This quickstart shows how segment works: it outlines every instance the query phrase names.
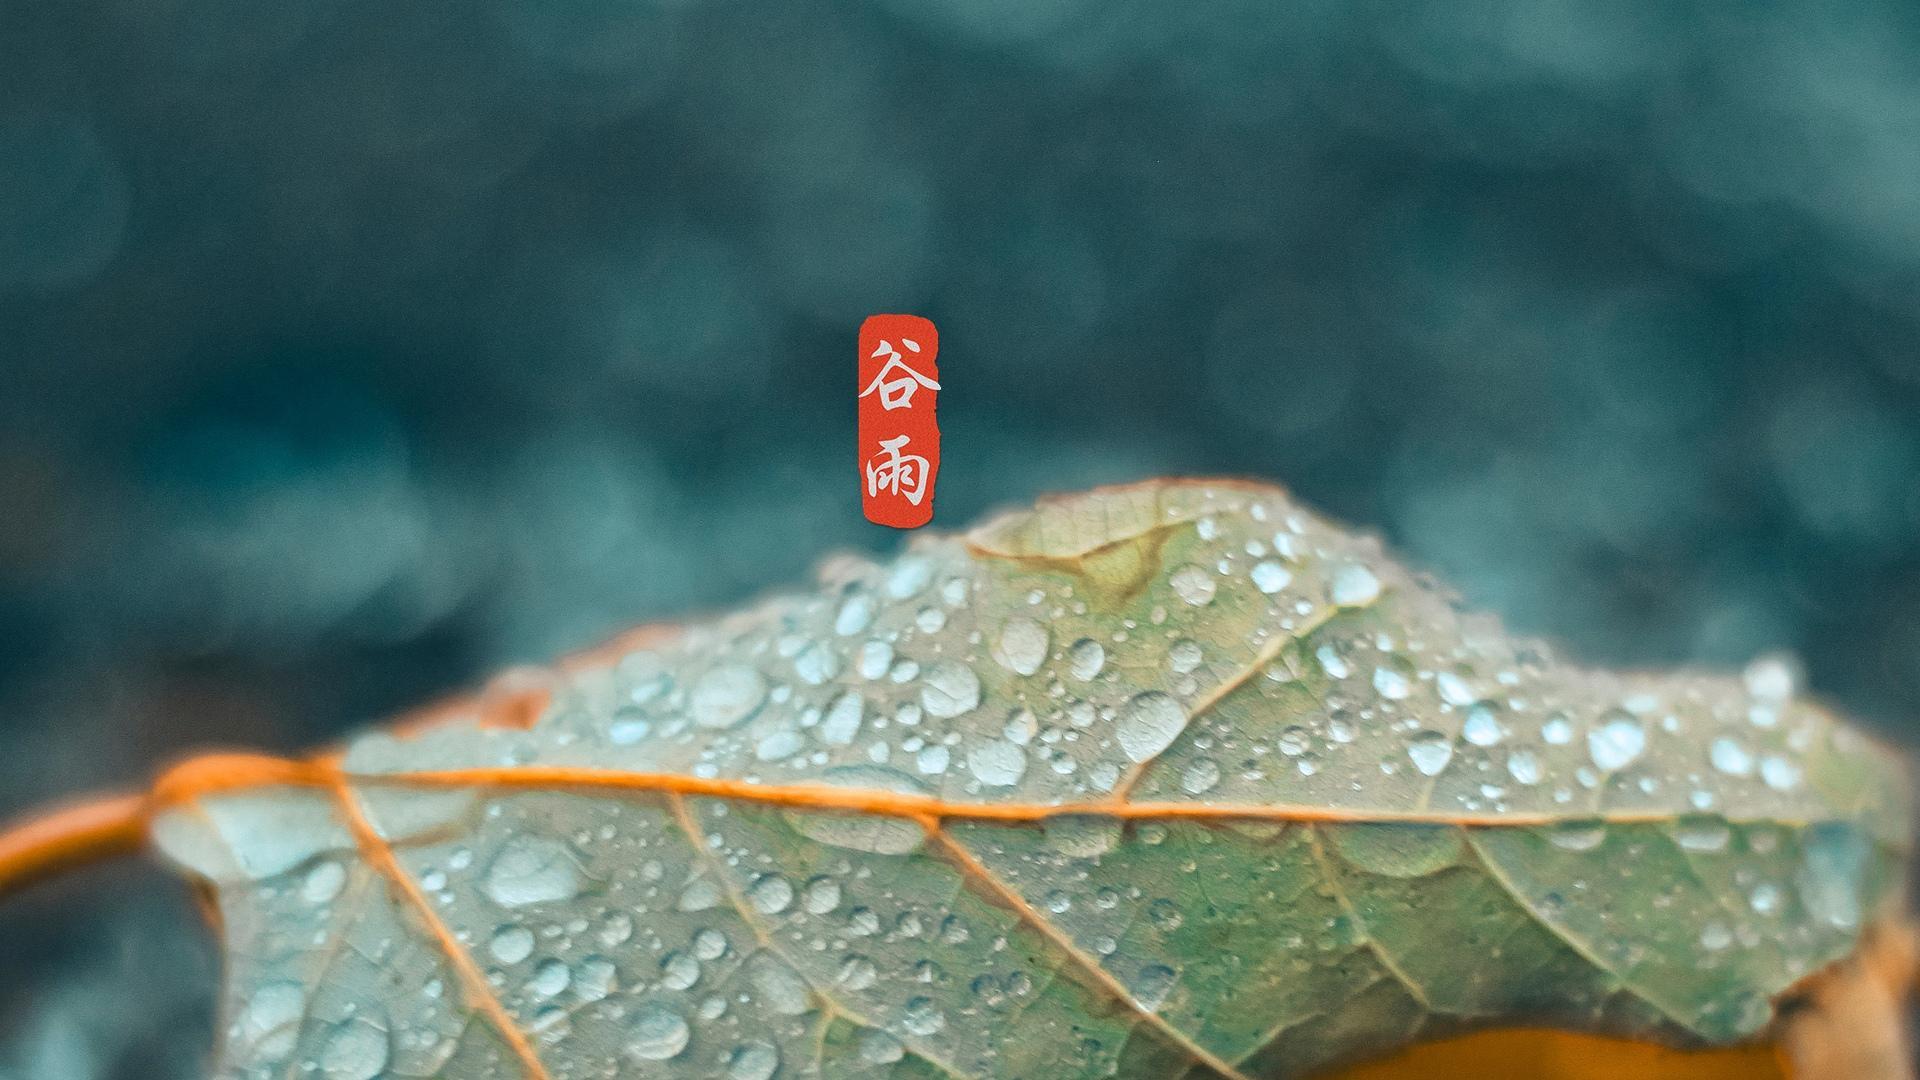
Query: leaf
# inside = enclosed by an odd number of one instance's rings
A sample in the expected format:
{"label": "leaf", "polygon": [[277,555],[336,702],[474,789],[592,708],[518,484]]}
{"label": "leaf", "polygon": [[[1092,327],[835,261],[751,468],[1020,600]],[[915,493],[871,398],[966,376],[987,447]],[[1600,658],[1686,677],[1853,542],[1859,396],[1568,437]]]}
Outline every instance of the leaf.
{"label": "leaf", "polygon": [[1168,481],[1045,503],[958,537],[921,538],[890,565],[836,562],[817,589],[582,663],[554,682],[532,725],[489,726],[484,708],[427,727],[361,737],[340,756],[299,763],[224,757],[192,763],[160,784],[154,834],[165,853],[214,885],[229,957],[221,1076],[376,1077],[1290,1077],[1475,1029],[1533,1027],[1681,1046],[1733,1045],[1765,1035],[1788,989],[1844,959],[1896,896],[1906,841],[1904,780],[1887,757],[1762,668],[1749,679],[1611,674],[1574,667],[1455,609],[1449,596],[1266,486]]}

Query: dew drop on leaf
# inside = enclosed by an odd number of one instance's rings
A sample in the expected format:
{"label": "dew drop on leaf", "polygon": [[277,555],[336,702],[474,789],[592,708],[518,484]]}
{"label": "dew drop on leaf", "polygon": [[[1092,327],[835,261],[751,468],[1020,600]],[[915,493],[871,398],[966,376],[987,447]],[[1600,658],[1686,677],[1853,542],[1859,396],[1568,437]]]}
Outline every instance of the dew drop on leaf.
{"label": "dew drop on leaf", "polygon": [[1647,738],[1645,728],[1637,718],[1621,710],[1614,710],[1605,715],[1598,726],[1588,733],[1588,752],[1595,766],[1603,771],[1612,772],[1625,768],[1640,757],[1646,748]]}
{"label": "dew drop on leaf", "polygon": [[1021,780],[1027,768],[1026,752],[1018,746],[1003,740],[992,740],[968,751],[967,762],[969,770],[980,783],[988,787],[1011,787]]}
{"label": "dew drop on leaf", "polygon": [[920,701],[927,714],[939,718],[950,718],[972,710],[979,704],[981,691],[980,680],[974,671],[964,664],[953,661],[940,661],[930,669],[922,687]]}
{"label": "dew drop on leaf", "polygon": [[337,1026],[328,1036],[319,1058],[320,1072],[327,1080],[373,1080],[386,1069],[391,1051],[388,1032],[362,1016]]}
{"label": "dew drop on leaf", "polygon": [[741,664],[723,664],[705,672],[692,687],[689,705],[693,721],[697,726],[714,729],[730,728],[748,719],[761,705],[767,694],[767,682],[758,670]]}
{"label": "dew drop on leaf", "polygon": [[1752,774],[1754,766],[1753,755],[1737,741],[1729,737],[1720,737],[1712,743],[1709,752],[1709,758],[1714,768],[1723,773],[1734,776],[1747,776]]}
{"label": "dew drop on leaf", "polygon": [[484,876],[483,889],[489,897],[501,906],[510,908],[570,899],[578,894],[582,885],[580,872],[569,852],[553,840],[532,836],[518,836],[507,841],[490,864]]}
{"label": "dew drop on leaf", "polygon": [[635,1012],[628,1028],[626,1050],[632,1057],[646,1061],[659,1061],[673,1058],[685,1049],[691,1037],[691,1030],[684,1016],[662,1003],[648,1003]]}
{"label": "dew drop on leaf", "polygon": [[1068,672],[1071,677],[1080,681],[1090,681],[1099,675],[1105,665],[1105,649],[1100,643],[1088,638],[1081,638],[1068,649]]}
{"label": "dew drop on leaf", "polygon": [[1412,737],[1407,746],[1407,755],[1419,772],[1427,776],[1436,776],[1445,769],[1453,757],[1452,741],[1444,734],[1434,731],[1423,731]]}
{"label": "dew drop on leaf", "polygon": [[1187,723],[1187,715],[1183,707],[1173,698],[1157,691],[1149,691],[1135,696],[1127,701],[1120,712],[1115,731],[1121,749],[1128,759],[1137,763],[1150,759],[1170,745],[1181,733]]}
{"label": "dew drop on leaf", "polygon": [[1200,567],[1189,565],[1176,570],[1169,579],[1169,583],[1175,594],[1184,602],[1193,606],[1204,606],[1214,599],[1217,587],[1212,575]]}
{"label": "dew drop on leaf", "polygon": [[1033,676],[1045,663],[1050,643],[1049,631],[1039,622],[1023,616],[1017,616],[1007,620],[1002,626],[994,658],[1004,667],[1022,676]]}
{"label": "dew drop on leaf", "polygon": [[1252,569],[1250,576],[1253,583],[1260,592],[1271,595],[1284,589],[1292,580],[1292,573],[1277,560],[1267,559],[1256,563]]}
{"label": "dew drop on leaf", "polygon": [[[853,850],[882,854],[904,854],[917,850],[924,841],[923,831],[917,823],[907,819],[871,814],[786,810],[784,814],[790,825],[801,834],[819,842]],[[929,790],[916,780],[894,770],[878,766],[858,765],[831,769],[821,779],[828,785],[924,796]]]}
{"label": "dew drop on leaf", "polygon": [[490,938],[489,951],[496,961],[507,964],[514,964],[526,959],[533,951],[535,940],[531,930],[516,923],[498,928]]}
{"label": "dew drop on leaf", "polygon": [[757,1040],[744,1043],[734,1049],[729,1058],[727,1068],[727,1080],[770,1080],[780,1067],[780,1056],[776,1047],[769,1043]]}
{"label": "dew drop on leaf", "polygon": [[1375,574],[1365,566],[1354,564],[1342,566],[1335,574],[1332,581],[1331,596],[1334,604],[1340,607],[1362,607],[1374,602],[1380,594],[1381,586]]}
{"label": "dew drop on leaf", "polygon": [[1155,964],[1143,967],[1129,988],[1135,999],[1144,1008],[1150,1011],[1157,1011],[1165,1002],[1176,982],[1176,973],[1169,967]]}

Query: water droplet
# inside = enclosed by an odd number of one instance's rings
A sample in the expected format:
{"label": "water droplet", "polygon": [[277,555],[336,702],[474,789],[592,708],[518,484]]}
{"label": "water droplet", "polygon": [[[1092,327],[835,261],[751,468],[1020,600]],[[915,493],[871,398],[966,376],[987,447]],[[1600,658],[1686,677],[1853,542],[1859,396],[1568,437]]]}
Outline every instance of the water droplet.
{"label": "water droplet", "polygon": [[1647,737],[1645,729],[1637,718],[1621,710],[1614,710],[1603,717],[1600,724],[1588,734],[1588,752],[1595,766],[1604,771],[1613,772],[1624,768],[1640,757],[1646,746]]}
{"label": "water droplet", "polygon": [[1764,783],[1769,787],[1782,792],[1791,791],[1800,785],[1802,775],[1800,767],[1788,758],[1778,755],[1768,755],[1760,762],[1759,773]]}
{"label": "water droplet", "polygon": [[1543,723],[1541,729],[1541,738],[1550,745],[1567,745],[1573,738],[1573,728],[1568,718],[1563,714],[1556,713]]}
{"label": "water droplet", "polygon": [[802,893],[802,903],[805,911],[816,915],[829,913],[838,908],[842,898],[842,888],[833,878],[822,875],[814,877],[807,882]]}
{"label": "water droplet", "polygon": [[1297,757],[1309,750],[1312,744],[1312,736],[1308,729],[1300,725],[1290,725],[1283,730],[1278,737],[1276,746],[1287,757]]}
{"label": "water droplet", "polygon": [[1458,707],[1464,707],[1476,703],[1477,696],[1463,678],[1452,672],[1440,672],[1435,679],[1437,689],[1442,700],[1451,705]]}
{"label": "water droplet", "polygon": [[573,981],[574,995],[585,1003],[603,1000],[612,993],[617,983],[617,970],[611,961],[604,957],[591,956],[582,960],[576,969]]}
{"label": "water droplet", "polygon": [[564,992],[571,982],[571,972],[565,963],[556,959],[548,959],[538,966],[528,984],[529,990],[536,996],[542,998],[553,998]]}
{"label": "water droplet", "polygon": [[1425,776],[1435,776],[1445,769],[1453,757],[1452,741],[1444,734],[1434,731],[1421,731],[1409,741],[1406,752],[1417,770]]}
{"label": "water droplet", "polygon": [[1148,906],[1148,918],[1152,925],[1164,932],[1170,932],[1179,928],[1184,923],[1184,914],[1174,902],[1164,898],[1155,900]]}
{"label": "water droplet", "polygon": [[1006,722],[1003,726],[1002,735],[1009,742],[1017,746],[1028,746],[1038,732],[1038,720],[1031,711],[1021,707],[1010,713]]}
{"label": "water droplet", "polygon": [[578,894],[582,886],[580,871],[569,852],[553,840],[535,836],[519,836],[507,841],[487,869],[483,881],[483,889],[494,902],[509,908],[571,899]]}
{"label": "water droplet", "polygon": [[835,976],[837,984],[850,991],[864,990],[873,986],[878,980],[878,971],[876,965],[867,957],[856,954],[849,954],[843,960]]}
{"label": "water droplet", "polygon": [[904,1057],[905,1047],[898,1039],[883,1031],[873,1029],[864,1032],[860,1040],[859,1051],[862,1060],[872,1064],[888,1064],[900,1061]]}
{"label": "water droplet", "polygon": [[639,1060],[656,1061],[671,1059],[683,1051],[690,1041],[691,1031],[684,1017],[663,1003],[653,1002],[644,1005],[634,1013],[628,1032],[626,1052]]}
{"label": "water droplet", "polygon": [[1179,639],[1170,646],[1168,652],[1168,661],[1169,669],[1176,674],[1189,674],[1200,666],[1204,658],[1203,649],[1198,643],[1190,639]]}
{"label": "water droplet", "polygon": [[1723,773],[1735,776],[1748,776],[1752,774],[1754,767],[1753,755],[1735,739],[1722,737],[1715,740],[1710,746],[1709,757],[1714,768]]}
{"label": "water droplet", "polygon": [[1147,1011],[1158,1011],[1170,994],[1176,982],[1176,973],[1169,967],[1155,964],[1143,967],[1129,988],[1135,999]]}
{"label": "water droplet", "polygon": [[932,999],[925,997],[916,997],[907,1000],[902,1016],[902,1025],[910,1032],[916,1035],[929,1036],[941,1031],[946,1025],[946,1015]]}
{"label": "water droplet", "polygon": [[314,866],[304,878],[301,891],[302,898],[312,904],[328,904],[339,895],[345,885],[347,874],[341,863],[333,860],[325,860]]}
{"label": "water droplet", "polygon": [[717,959],[725,955],[729,947],[727,936],[720,931],[710,928],[704,928],[693,934],[692,945],[694,954],[698,959],[708,961]]}
{"label": "water droplet", "polygon": [[939,744],[924,747],[916,756],[916,767],[922,775],[939,775],[945,772],[951,761],[951,752],[947,746]]}
{"label": "water droplet", "polygon": [[1333,645],[1320,645],[1315,652],[1316,661],[1325,673],[1331,678],[1339,680],[1348,678],[1352,672],[1351,666]]}
{"label": "water droplet", "polygon": [[1113,818],[1094,815],[1063,815],[1047,819],[1042,827],[1048,848],[1075,858],[1096,858],[1114,850],[1122,834],[1121,822]]}
{"label": "water droplet", "polygon": [[282,1057],[293,1050],[306,1012],[306,995],[303,987],[293,982],[276,982],[260,987],[252,993],[237,1021],[237,1038],[259,1058],[270,1059]]}
{"label": "water droplet", "polygon": [[1047,628],[1035,620],[1020,615],[1009,619],[1003,624],[994,657],[1004,667],[1022,676],[1031,676],[1037,673],[1046,660],[1050,644],[1050,636]]}
{"label": "water droplet", "polygon": [[748,887],[747,899],[760,914],[771,915],[786,911],[791,905],[794,898],[794,890],[788,879],[778,874],[764,874],[755,878]]}
{"label": "water droplet", "polygon": [[875,604],[870,594],[863,592],[854,592],[843,601],[836,615],[834,626],[835,633],[840,636],[849,636],[860,633],[871,625],[875,612]]}
{"label": "water droplet", "polygon": [[1709,921],[1702,929],[1699,939],[1701,946],[1709,951],[1719,951],[1725,949],[1732,943],[1733,937],[1731,932],[1725,924],[1718,921]]}
{"label": "water droplet", "polygon": [[1133,696],[1122,707],[1114,731],[1121,749],[1130,761],[1139,762],[1149,760],[1174,742],[1184,729],[1188,718],[1185,710],[1177,701],[1164,693],[1152,691]]}
{"label": "water droplet", "polygon": [[1199,566],[1187,565],[1175,571],[1169,579],[1169,584],[1176,595],[1187,604],[1194,606],[1204,606],[1214,599],[1217,586],[1212,574]]}
{"label": "water droplet", "polygon": [[1507,767],[1510,774],[1517,783],[1530,786],[1539,782],[1543,774],[1541,764],[1537,755],[1530,750],[1518,749],[1508,754]]}
{"label": "water droplet", "polygon": [[759,740],[755,747],[755,758],[766,763],[787,760],[804,747],[804,740],[798,731],[789,728],[771,733]]}
{"label": "water droplet", "polygon": [[[882,854],[904,854],[917,850],[924,840],[923,829],[912,820],[881,815],[789,810],[784,812],[789,824],[797,831],[815,841],[849,849]],[[924,785],[897,771],[877,766],[857,765],[830,769],[820,779],[829,785],[858,789],[868,789],[923,796],[929,793]]]}
{"label": "water droplet", "polygon": [[1793,697],[1797,688],[1798,677],[1794,660],[1784,654],[1769,654],[1755,658],[1743,671],[1743,681],[1750,695],[1757,700],[1777,704],[1785,703]]}
{"label": "water droplet", "polygon": [[1073,643],[1068,652],[1068,672],[1071,677],[1080,681],[1090,681],[1099,675],[1104,666],[1105,658],[1105,649],[1100,643],[1088,638],[1082,638]]}
{"label": "water droplet", "polygon": [[824,714],[816,730],[817,736],[821,742],[831,746],[846,746],[851,744],[856,737],[862,725],[865,705],[864,697],[857,691],[848,691],[835,698]]}
{"label": "water droplet", "polygon": [[1366,567],[1358,564],[1350,564],[1342,567],[1335,573],[1332,581],[1331,594],[1333,602],[1339,607],[1362,607],[1373,603],[1380,595],[1381,585],[1374,573]]}
{"label": "water droplet", "polygon": [[697,984],[702,974],[701,964],[695,957],[685,952],[675,951],[669,953],[661,959],[661,986],[674,990],[685,990]]}
{"label": "water droplet", "polygon": [[927,714],[939,718],[950,718],[972,710],[979,704],[981,691],[980,679],[970,667],[954,661],[941,661],[931,667],[922,686],[920,701]]}
{"label": "water droplet", "polygon": [[1389,667],[1382,666],[1375,669],[1372,680],[1375,689],[1381,696],[1390,700],[1402,700],[1409,696],[1410,684],[1405,675]]}
{"label": "water droplet", "polygon": [[1196,795],[1203,794],[1217,786],[1221,776],[1220,766],[1213,759],[1197,759],[1189,764],[1183,773],[1181,781],[1182,790],[1189,794]]}
{"label": "water droplet", "polygon": [[1680,847],[1687,851],[1701,853],[1716,853],[1726,850],[1730,842],[1731,829],[1725,820],[1716,816],[1688,815],[1678,820],[1674,835]]}
{"label": "water droplet", "polygon": [[1500,743],[1504,733],[1492,709],[1484,705],[1475,705],[1468,711],[1462,730],[1462,736],[1471,744],[1482,747],[1489,747]]}
{"label": "water droplet", "polygon": [[1285,588],[1292,580],[1292,573],[1278,561],[1269,559],[1255,564],[1251,571],[1251,580],[1260,592],[1271,595]]}
{"label": "water droplet", "polygon": [[889,571],[885,584],[886,593],[893,599],[908,599],[918,594],[930,584],[933,574],[933,565],[927,558],[919,556],[907,556],[897,561]]}
{"label": "water droplet", "polygon": [[611,743],[620,746],[632,746],[642,741],[651,733],[652,724],[639,710],[623,708],[615,713],[608,730],[608,738]]}
{"label": "water droplet", "polygon": [[689,913],[709,910],[719,905],[723,898],[723,891],[718,884],[706,877],[691,879],[682,890],[677,903],[678,910]]}
{"label": "water droplet", "polygon": [[980,783],[989,787],[1012,787],[1023,778],[1028,762],[1025,750],[1007,741],[993,740],[968,750],[967,761],[969,770]]}
{"label": "water droplet", "polygon": [[1781,891],[1776,885],[1763,883],[1754,888],[1749,897],[1749,905],[1756,914],[1765,915],[1773,914],[1778,910],[1781,898]]}
{"label": "water droplet", "polygon": [[799,974],[785,962],[764,951],[750,956],[748,977],[762,1006],[777,1015],[794,1016],[806,1013],[812,1006],[811,991]]}
{"label": "water droplet", "polygon": [[700,727],[722,729],[734,727],[754,714],[765,699],[768,688],[765,678],[756,669],[740,664],[723,664],[709,670],[701,676],[692,689],[689,706],[694,723]]}
{"label": "water droplet", "polygon": [[1604,824],[1589,820],[1576,820],[1557,824],[1548,830],[1549,841],[1555,846],[1567,851],[1586,852],[1597,848],[1605,841],[1606,831]]}
{"label": "water droplet", "polygon": [[321,1071],[327,1080],[374,1080],[387,1066],[391,1050],[388,1032],[364,1017],[349,1020],[335,1028],[328,1038],[320,1056]]}
{"label": "water droplet", "polygon": [[532,953],[535,943],[534,934],[527,928],[517,924],[510,924],[496,929],[489,943],[489,951],[496,960],[502,963],[513,964],[525,960]]}
{"label": "water droplet", "polygon": [[764,1041],[749,1041],[735,1048],[729,1058],[727,1072],[728,1080],[770,1080],[780,1068],[780,1056],[776,1047]]}

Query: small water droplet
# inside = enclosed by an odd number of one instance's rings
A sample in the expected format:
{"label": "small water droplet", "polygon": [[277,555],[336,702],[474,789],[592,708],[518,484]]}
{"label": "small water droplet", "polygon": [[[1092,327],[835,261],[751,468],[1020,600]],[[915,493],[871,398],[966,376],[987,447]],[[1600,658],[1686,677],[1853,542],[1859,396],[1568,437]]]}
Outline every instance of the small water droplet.
{"label": "small water droplet", "polygon": [[702,974],[702,968],[698,959],[688,953],[677,950],[669,953],[661,959],[661,985],[667,989],[678,990],[688,989],[697,984]]}
{"label": "small water droplet", "polygon": [[1565,745],[1572,741],[1573,733],[1573,726],[1564,714],[1556,713],[1543,722],[1541,729],[1541,737],[1547,743],[1553,745]]}
{"label": "small water droplet", "polygon": [[1517,783],[1530,786],[1539,782],[1543,774],[1541,764],[1537,755],[1530,750],[1518,749],[1512,751],[1507,757],[1507,766],[1509,773]]}
{"label": "small water droplet", "polygon": [[834,630],[838,636],[849,636],[860,633],[871,625],[875,612],[875,604],[870,594],[861,591],[852,593],[842,603],[835,617]]}
{"label": "small water droplet", "polygon": [[313,867],[304,878],[301,891],[303,899],[312,904],[328,904],[339,895],[345,885],[347,874],[342,864],[334,860],[324,860]]}
{"label": "small water droplet", "polygon": [[1725,924],[1718,921],[1709,921],[1702,929],[1699,939],[1701,946],[1709,951],[1719,951],[1725,949],[1732,943],[1733,937],[1731,931]]}
{"label": "small water droplet", "polygon": [[1196,642],[1190,639],[1180,639],[1171,644],[1168,651],[1168,665],[1170,670],[1176,674],[1188,674],[1196,670],[1203,663],[1204,655],[1202,647]]}
{"label": "small water droplet", "polygon": [[1554,825],[1548,831],[1549,840],[1555,846],[1567,851],[1586,852],[1597,848],[1605,841],[1606,831],[1604,824],[1589,820],[1575,820]]}
{"label": "small water droplet", "polygon": [[1802,774],[1800,767],[1788,758],[1778,755],[1768,755],[1760,762],[1759,773],[1762,780],[1769,787],[1782,792],[1790,791],[1798,787],[1801,782]]}
{"label": "small water droplet", "polygon": [[843,960],[835,976],[837,984],[850,991],[858,991],[868,989],[878,981],[877,966],[867,957],[856,954],[849,954]]}
{"label": "small water droplet", "polygon": [[849,691],[836,697],[827,709],[815,731],[820,741],[830,746],[848,746],[854,741],[862,725],[865,707],[864,697],[858,691]]}
{"label": "small water droplet", "polygon": [[1169,584],[1177,596],[1186,603],[1193,606],[1202,606],[1211,602],[1215,595],[1217,586],[1212,574],[1199,566],[1187,565],[1175,571],[1169,578]]}
{"label": "small water droplet", "polygon": [[806,883],[802,896],[803,907],[808,912],[816,915],[829,913],[838,908],[842,898],[842,888],[833,878],[825,876],[816,876]]}
{"label": "small water droplet", "polygon": [[538,966],[528,984],[528,988],[538,998],[553,998],[564,992],[571,982],[571,972],[565,963],[556,959],[548,959]]}
{"label": "small water droplet", "polygon": [[328,1037],[320,1057],[321,1072],[327,1080],[373,1080],[385,1070],[391,1052],[390,1039],[386,1030],[364,1017],[349,1020],[335,1028]]}
{"label": "small water droplet", "polygon": [[701,960],[711,961],[720,958],[727,953],[729,946],[728,938],[723,932],[710,928],[703,928],[695,933],[692,938],[692,946],[695,957]]}

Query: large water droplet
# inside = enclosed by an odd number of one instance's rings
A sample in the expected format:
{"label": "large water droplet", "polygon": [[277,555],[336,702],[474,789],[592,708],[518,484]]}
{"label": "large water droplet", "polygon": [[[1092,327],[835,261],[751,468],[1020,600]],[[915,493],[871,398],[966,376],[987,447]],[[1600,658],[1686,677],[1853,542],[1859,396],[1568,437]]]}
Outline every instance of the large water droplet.
{"label": "large water droplet", "polygon": [[871,1029],[863,1033],[859,1045],[859,1053],[862,1060],[872,1064],[888,1064],[900,1061],[904,1057],[905,1047],[899,1040],[886,1032],[876,1029]]}
{"label": "large water droplet", "polygon": [[1155,690],[1133,696],[1121,709],[1115,728],[1116,738],[1123,752],[1130,761],[1139,762],[1149,760],[1174,742],[1186,726],[1187,716],[1184,708],[1172,697]]}
{"label": "large water droplet", "polygon": [[383,1029],[365,1017],[350,1020],[336,1027],[328,1037],[320,1056],[321,1073],[328,1080],[373,1080],[386,1068],[391,1052],[389,1034]]}
{"label": "large water droplet", "polygon": [[865,704],[863,696],[858,691],[848,691],[835,698],[824,714],[816,730],[820,741],[831,746],[850,746],[862,726]]}
{"label": "large water droplet", "polygon": [[516,964],[530,956],[534,948],[535,940],[533,933],[527,927],[516,924],[510,924],[496,929],[489,943],[489,951],[497,961],[507,964]]}
{"label": "large water droplet", "polygon": [[1202,758],[1191,762],[1183,772],[1181,780],[1182,790],[1188,794],[1197,795],[1204,794],[1217,786],[1221,776],[1220,765],[1212,759]]}
{"label": "large water droplet", "polygon": [[776,1047],[769,1043],[757,1040],[743,1043],[733,1051],[729,1058],[727,1069],[728,1080],[771,1080],[780,1067],[780,1056]]}
{"label": "large water droplet", "polygon": [[791,906],[795,893],[791,883],[782,875],[770,873],[758,876],[748,887],[747,898],[756,911],[766,915],[778,914],[785,911]]}
{"label": "large water droplet", "polygon": [[1540,760],[1534,752],[1522,749],[1515,749],[1508,755],[1507,766],[1509,773],[1517,783],[1530,786],[1539,782],[1543,775]]}
{"label": "large water droplet", "polygon": [[275,982],[261,987],[252,993],[236,1022],[236,1038],[257,1057],[267,1060],[282,1057],[293,1050],[306,1010],[306,995],[303,987],[293,982]]}
{"label": "large water droplet", "polygon": [[968,768],[980,783],[989,787],[1009,787],[1018,783],[1024,775],[1028,762],[1025,751],[1020,747],[1004,740],[992,740],[969,750],[967,756]]}
{"label": "large water droplet", "polygon": [[1727,737],[1722,737],[1714,740],[1709,749],[1709,758],[1714,768],[1723,773],[1735,776],[1750,776],[1755,768],[1752,753],[1734,739]]}
{"label": "large water droplet", "polygon": [[1100,643],[1089,638],[1082,638],[1075,642],[1068,650],[1068,674],[1073,678],[1080,681],[1090,681],[1099,675],[1105,664],[1105,649]]}
{"label": "large water droplet", "polygon": [[1799,766],[1789,758],[1779,755],[1768,755],[1760,762],[1759,773],[1764,783],[1769,787],[1782,792],[1790,791],[1798,787],[1802,778],[1802,772]]}
{"label": "large water droplet", "polygon": [[1251,570],[1250,577],[1256,588],[1263,593],[1271,595],[1284,589],[1292,580],[1292,573],[1278,561],[1269,559],[1257,562]]}
{"label": "large water droplet", "polygon": [[757,669],[740,664],[724,664],[709,670],[700,677],[691,691],[690,708],[694,723],[700,727],[720,729],[730,728],[746,720],[759,708],[767,693],[767,682]]}
{"label": "large water droplet", "polygon": [[854,592],[843,601],[836,615],[834,626],[835,633],[841,636],[848,636],[860,633],[871,625],[875,612],[875,604],[870,594],[863,592]]}
{"label": "large water droplet", "polygon": [[678,990],[685,990],[697,984],[702,974],[702,967],[698,959],[688,953],[676,950],[667,954],[660,962],[661,972],[661,985],[667,989]]}
{"label": "large water droplet", "polygon": [[1588,733],[1588,752],[1595,766],[1604,771],[1611,772],[1623,769],[1639,758],[1646,748],[1647,738],[1645,728],[1637,718],[1621,710],[1615,710],[1602,717],[1600,724]]}
{"label": "large water droplet", "polygon": [[1331,588],[1332,601],[1339,607],[1361,607],[1373,603],[1380,594],[1381,584],[1373,572],[1363,565],[1350,564],[1340,568],[1333,577]]}
{"label": "large water droplet", "polygon": [[319,863],[310,870],[302,882],[301,897],[309,903],[318,904],[329,903],[339,895],[345,884],[347,877],[345,868],[337,861],[329,859]]}
{"label": "large water droplet", "polygon": [[1437,731],[1423,731],[1413,736],[1407,746],[1407,755],[1419,772],[1427,776],[1435,776],[1445,769],[1453,757],[1453,747],[1451,739]]}
{"label": "large water droplet", "polygon": [[920,698],[922,706],[929,715],[939,718],[950,718],[972,710],[980,703],[981,685],[978,677],[970,667],[954,661],[941,661],[932,666],[923,683]]}
{"label": "large water droplet", "polygon": [[997,662],[1019,675],[1030,676],[1038,672],[1046,660],[1050,643],[1050,635],[1046,627],[1031,618],[1016,616],[1009,619],[1003,624],[994,655]]}
{"label": "large water droplet", "polygon": [[1169,584],[1176,595],[1187,604],[1194,606],[1204,606],[1214,599],[1217,587],[1214,576],[1201,567],[1189,565],[1176,570],[1169,579]]}
{"label": "large water droplet", "polygon": [[[815,841],[849,849],[882,854],[904,854],[919,849],[924,839],[923,829],[912,820],[866,813],[843,813],[789,810],[784,815],[795,830]],[[902,773],[877,766],[854,765],[829,770],[820,777],[826,784],[847,788],[877,790],[910,795],[925,795],[929,793],[925,786]]]}
{"label": "large water droplet", "polygon": [[1462,736],[1471,744],[1482,747],[1490,747],[1500,742],[1504,733],[1492,709],[1484,705],[1476,705],[1469,708],[1462,730]]}
{"label": "large water droplet", "polygon": [[809,913],[817,915],[831,912],[838,908],[842,898],[842,888],[833,878],[825,876],[817,876],[808,881],[803,891],[802,905]]}
{"label": "large water droplet", "polygon": [[550,839],[534,836],[519,836],[507,841],[489,865],[483,879],[483,890],[496,903],[509,908],[571,899],[578,894],[582,886],[581,874],[570,853],[558,843]]}
{"label": "large water droplet", "polygon": [[753,953],[748,962],[748,977],[760,1005],[776,1015],[793,1016],[804,1014],[812,1007],[811,992],[806,983],[797,972],[783,961],[767,953]]}
{"label": "large water droplet", "polygon": [[1176,973],[1169,967],[1155,964],[1143,967],[1129,988],[1136,1001],[1148,1011],[1158,1011],[1171,993],[1177,978]]}
{"label": "large water droplet", "polygon": [[935,1034],[946,1026],[946,1016],[936,1002],[926,997],[916,997],[907,1000],[902,1016],[902,1025],[910,1032],[916,1035],[926,1036]]}
{"label": "large water droplet", "polygon": [[626,1051],[633,1057],[647,1062],[671,1059],[683,1051],[690,1041],[691,1029],[683,1016],[664,1004],[655,1002],[644,1005],[634,1013],[628,1032]]}

